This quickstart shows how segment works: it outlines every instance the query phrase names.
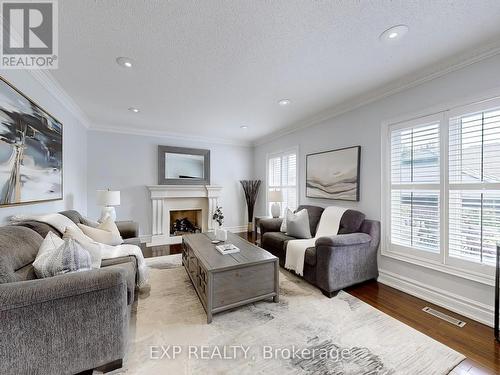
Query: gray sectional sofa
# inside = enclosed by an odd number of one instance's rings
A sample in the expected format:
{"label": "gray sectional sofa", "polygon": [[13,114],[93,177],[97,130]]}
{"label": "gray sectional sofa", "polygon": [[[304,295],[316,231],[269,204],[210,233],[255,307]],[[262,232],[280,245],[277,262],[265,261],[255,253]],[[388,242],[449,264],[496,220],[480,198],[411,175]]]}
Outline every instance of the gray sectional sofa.
{"label": "gray sectional sofa", "polygon": [[[380,222],[366,219],[363,213],[353,210],[346,210],[341,219],[338,235],[318,238],[314,246],[307,249],[305,254],[304,273],[303,278],[320,288],[326,296],[332,297],[340,290],[349,286],[378,277],[377,253],[380,240]],[[295,239],[279,231],[283,219],[260,219],[261,246],[279,258],[280,265],[284,267],[286,256],[287,241]],[[307,209],[311,234],[314,238],[324,208],[310,205],[300,205],[297,210]]]}
{"label": "gray sectional sofa", "polygon": [[[37,279],[32,265],[44,236],[50,231],[62,236],[55,228],[41,222],[27,221],[17,224],[0,227],[0,374],[74,374],[102,367],[107,371],[120,367],[125,351],[130,309],[133,302],[137,271],[137,260],[132,256],[103,260],[100,269],[89,271],[72,273],[44,279]],[[117,223],[125,242],[138,244],[137,226],[131,222]],[[60,212],[75,222],[84,220],[77,211]]]}

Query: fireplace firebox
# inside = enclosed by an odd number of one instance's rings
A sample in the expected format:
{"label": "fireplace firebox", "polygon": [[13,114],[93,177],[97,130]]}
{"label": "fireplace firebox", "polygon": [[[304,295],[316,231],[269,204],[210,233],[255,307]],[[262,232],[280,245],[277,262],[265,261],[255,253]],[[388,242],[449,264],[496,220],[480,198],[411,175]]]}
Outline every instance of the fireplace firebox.
{"label": "fireplace firebox", "polygon": [[194,209],[192,210],[170,210],[170,236],[181,236],[184,234],[194,233],[198,233],[202,231],[202,209]]}

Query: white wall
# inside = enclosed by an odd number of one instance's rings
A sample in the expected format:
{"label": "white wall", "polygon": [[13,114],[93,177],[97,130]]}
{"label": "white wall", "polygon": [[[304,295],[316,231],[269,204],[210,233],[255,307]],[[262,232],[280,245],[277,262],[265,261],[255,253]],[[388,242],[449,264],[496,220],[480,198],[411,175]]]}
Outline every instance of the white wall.
{"label": "white wall", "polygon": [[243,193],[239,180],[252,178],[252,148],[247,147],[219,144],[210,144],[198,141],[182,140],[173,138],[122,134],[99,131],[89,131],[88,136],[88,163],[89,167],[88,184],[88,211],[90,217],[99,218],[101,208],[96,205],[96,190],[109,188],[121,191],[121,205],[116,208],[118,220],[132,219],[140,223],[140,231],[142,235],[150,235],[152,215],[151,208],[151,202],[146,185],[154,185],[158,184],[157,171],[157,145],[211,149],[211,185],[222,185],[223,189],[220,203],[223,207],[225,216],[224,226],[233,227],[246,225],[246,205]]}
{"label": "white wall", "polygon": [[[381,191],[381,122],[434,107],[438,104],[463,99],[469,96],[500,88],[500,56],[496,56],[460,70],[369,104],[309,128],[303,129],[256,147],[254,154],[254,163],[255,177],[265,180],[266,162],[266,153],[272,152],[299,145],[299,154],[300,202],[324,206],[334,204],[352,207],[366,213],[368,218],[380,219],[381,215],[380,195]],[[490,322],[493,302],[493,287],[470,281],[386,257],[380,257],[379,268],[388,272],[385,277],[387,281],[407,291],[430,299],[430,295],[437,291],[442,297],[434,296],[434,301],[446,307],[460,311],[481,320]],[[361,162],[361,199],[356,203],[311,199],[305,197],[305,154],[349,146],[362,145]],[[266,210],[262,194],[255,212],[263,215]],[[401,276],[411,280],[410,286],[403,280]]]}
{"label": "white wall", "polygon": [[3,208],[0,208],[0,221],[5,223],[12,214],[30,214],[55,212],[67,209],[75,209],[85,214],[87,207],[87,134],[86,129],[76,117],[29,73],[23,70],[2,70],[0,74],[9,82],[44,109],[58,119],[63,125],[63,200]]}

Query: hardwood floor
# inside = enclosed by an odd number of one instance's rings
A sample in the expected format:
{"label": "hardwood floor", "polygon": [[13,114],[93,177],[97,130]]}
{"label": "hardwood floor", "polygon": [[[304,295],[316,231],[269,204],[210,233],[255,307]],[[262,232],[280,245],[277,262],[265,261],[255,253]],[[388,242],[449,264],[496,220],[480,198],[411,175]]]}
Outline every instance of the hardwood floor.
{"label": "hardwood floor", "polygon": [[[348,288],[345,291],[389,315],[465,355],[467,359],[454,369],[453,375],[472,374],[500,374],[500,344],[496,342],[493,333],[493,329],[430,303],[374,281],[370,281],[365,283]],[[458,319],[465,321],[466,325],[461,328],[421,311],[426,305]]]}
{"label": "hardwood floor", "polygon": [[145,258],[155,257],[160,256],[178,254],[182,252],[182,248],[181,245],[162,245],[158,246],[146,247],[144,243],[141,244],[141,249]]}
{"label": "hardwood floor", "polygon": [[[450,373],[453,375],[463,375],[500,374],[500,345],[494,338],[493,329],[477,322],[410,295],[374,281],[371,281],[348,288],[345,291],[383,312],[465,355],[467,358]],[[465,326],[461,328],[421,311],[426,305],[466,322]],[[181,252],[180,244],[170,246],[159,246],[151,248],[143,249],[145,257],[173,254]],[[256,242],[253,233],[240,233],[239,235],[251,242]]]}

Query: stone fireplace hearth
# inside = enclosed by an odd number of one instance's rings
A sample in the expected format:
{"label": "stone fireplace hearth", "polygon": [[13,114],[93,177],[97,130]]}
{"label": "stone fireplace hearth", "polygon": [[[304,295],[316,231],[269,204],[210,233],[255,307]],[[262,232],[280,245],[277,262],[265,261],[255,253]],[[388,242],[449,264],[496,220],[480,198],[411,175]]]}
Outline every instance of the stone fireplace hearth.
{"label": "stone fireplace hearth", "polygon": [[[182,233],[172,234],[172,226],[177,216],[187,217],[191,221],[196,221],[195,226],[199,227],[201,231],[211,231],[215,228],[212,216],[218,203],[220,194],[222,187],[210,185],[155,185],[147,187],[150,192],[152,207],[152,235],[151,242],[147,243],[147,246],[153,246],[169,244],[177,244],[182,242]],[[187,211],[193,211],[188,216]]]}

